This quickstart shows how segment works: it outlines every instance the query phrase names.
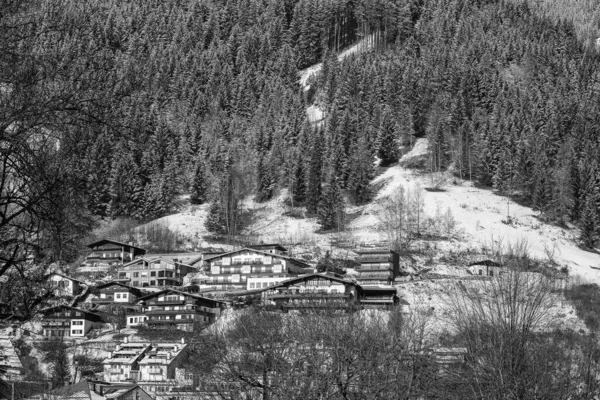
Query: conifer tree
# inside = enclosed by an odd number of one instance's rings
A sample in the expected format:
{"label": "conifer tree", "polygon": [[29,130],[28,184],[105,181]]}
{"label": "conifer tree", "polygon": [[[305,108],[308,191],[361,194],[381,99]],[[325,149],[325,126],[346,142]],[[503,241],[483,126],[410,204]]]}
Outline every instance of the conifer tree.
{"label": "conifer tree", "polygon": [[377,154],[381,161],[381,166],[387,166],[397,161],[399,157],[399,147],[398,134],[396,130],[395,122],[391,113],[387,107],[382,113],[381,122],[378,133],[377,141],[378,147],[378,152]]}
{"label": "conifer tree", "polygon": [[596,208],[595,203],[591,195],[587,197],[581,218],[581,230],[580,239],[585,247],[590,248],[594,248],[595,243],[597,238],[598,230],[598,211]]}
{"label": "conifer tree", "polygon": [[343,229],[345,222],[345,204],[338,181],[337,179],[333,179],[326,187],[321,200],[319,203],[317,212],[318,214],[318,222],[322,229],[327,230],[336,229],[338,230]]}
{"label": "conifer tree", "polygon": [[207,201],[208,197],[209,183],[209,178],[207,174],[208,170],[206,166],[206,161],[200,156],[197,162],[194,176],[191,188],[190,200],[191,204],[202,204]]}
{"label": "conifer tree", "polygon": [[309,159],[307,164],[306,191],[306,208],[309,213],[316,213],[321,198],[322,188],[321,190],[322,172],[322,135],[320,129],[316,128],[313,132],[311,140]]}
{"label": "conifer tree", "polygon": [[373,177],[373,160],[364,137],[361,137],[351,150],[350,157],[348,161],[348,178],[347,189],[350,190],[353,199],[356,204],[362,204],[369,200],[371,194],[369,189],[371,180]]}

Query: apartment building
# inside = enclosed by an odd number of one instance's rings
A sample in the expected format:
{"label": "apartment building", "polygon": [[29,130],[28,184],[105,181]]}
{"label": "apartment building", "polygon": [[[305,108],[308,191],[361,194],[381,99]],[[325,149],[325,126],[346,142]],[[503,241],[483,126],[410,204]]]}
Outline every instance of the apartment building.
{"label": "apartment building", "polygon": [[133,303],[139,298],[147,294],[138,288],[127,285],[123,283],[113,281],[96,286],[93,290],[96,297],[91,302],[100,305],[116,303]]}
{"label": "apartment building", "polygon": [[[128,313],[126,317],[129,325],[130,318],[133,318],[131,325],[144,323],[149,326],[159,328],[165,328],[172,327],[183,330],[189,331],[193,331],[195,323],[203,325],[214,322],[220,316],[222,311],[227,306],[225,302],[173,289],[166,289],[140,298],[138,303],[141,308],[141,312]],[[134,322],[135,318],[140,318],[145,317],[144,321]]]}
{"label": "apartment building", "polygon": [[134,342],[130,343],[126,340],[123,344],[117,345],[115,351],[111,352],[110,356],[103,361],[103,374],[105,382],[114,382],[137,381],[140,372],[139,363],[142,359],[152,348],[150,343],[140,342]]}
{"label": "apartment building", "polygon": [[105,239],[92,243],[87,246],[90,250],[86,258],[83,262],[79,269],[80,272],[90,272],[105,271],[112,267],[119,267],[133,260],[137,257],[143,256],[146,252],[146,250],[132,244],[123,243],[112,240]]}
{"label": "apartment building", "polygon": [[208,277],[206,287],[210,287],[216,290],[246,290],[248,287],[248,278],[291,278],[296,276],[313,272],[312,268],[307,263],[278,253],[282,251],[275,248],[272,249],[272,253],[265,252],[250,248],[244,248],[242,249],[217,255],[206,260],[206,273]]}
{"label": "apartment building", "polygon": [[381,284],[391,284],[400,273],[399,262],[399,254],[394,251],[386,249],[370,249],[366,250],[354,250],[358,255],[357,261],[360,265],[355,269],[358,273],[357,280],[360,284],[368,284],[372,285]]}
{"label": "apartment building", "polygon": [[151,258],[149,257],[142,257],[124,265],[118,269],[118,274],[119,280],[126,280],[134,287],[152,287],[181,286],[183,282],[183,278],[186,274],[198,272],[196,268],[190,266],[177,261],[160,257]]}
{"label": "apartment building", "polygon": [[84,337],[92,328],[94,324],[103,322],[101,317],[94,313],[81,309],[64,305],[61,305],[44,310],[41,323],[43,330],[43,335],[49,337]]}

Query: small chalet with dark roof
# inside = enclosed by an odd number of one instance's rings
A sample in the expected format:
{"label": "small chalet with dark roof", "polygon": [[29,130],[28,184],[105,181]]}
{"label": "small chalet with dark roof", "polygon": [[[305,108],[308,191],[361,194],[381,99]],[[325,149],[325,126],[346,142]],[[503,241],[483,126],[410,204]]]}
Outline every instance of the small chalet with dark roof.
{"label": "small chalet with dark roof", "polygon": [[146,252],[146,250],[137,246],[112,240],[104,239],[99,241],[89,244],[90,251],[79,270],[82,272],[104,271],[111,267],[120,266],[132,261],[137,257],[143,256]]}
{"label": "small chalet with dark roof", "polygon": [[64,305],[61,305],[47,309],[42,312],[43,315],[41,323],[43,330],[43,335],[50,337],[84,337],[92,328],[94,324],[102,322],[101,317],[94,313],[81,309]]}
{"label": "small chalet with dark roof", "polygon": [[496,262],[488,259],[478,261],[468,264],[469,270],[473,275],[490,276],[490,277],[499,276],[503,272],[503,268],[502,264]]}
{"label": "small chalet with dark roof", "polygon": [[292,278],[262,290],[263,294],[263,302],[266,306],[270,304],[283,310],[298,309],[319,309],[328,308],[341,309],[354,308],[359,306],[359,301],[363,294],[363,290],[359,285],[352,281],[325,274],[319,274],[315,273]]}
{"label": "small chalet with dark roof", "polygon": [[283,255],[274,252],[270,253],[252,248],[244,248],[242,249],[217,255],[206,260],[206,274],[208,278],[206,286],[211,287],[216,290],[244,290],[248,287],[247,283],[249,278],[257,278],[266,279],[269,283],[273,283],[273,278],[289,278],[313,272],[312,268],[305,262]]}
{"label": "small chalet with dark roof", "polygon": [[225,302],[173,289],[165,289],[165,290],[147,295],[138,299],[138,303],[141,307],[141,311],[134,313],[127,313],[127,322],[128,326],[138,325],[140,321],[130,320],[130,318],[140,318],[145,317],[142,322],[151,327],[173,327],[191,332],[194,328],[194,323],[206,324],[214,322],[221,314],[226,305]]}
{"label": "small chalet with dark roof", "polygon": [[119,282],[112,281],[110,282],[98,285],[94,290],[96,297],[92,299],[92,303],[102,305],[102,304],[121,303],[132,303],[145,294],[138,288]]}
{"label": "small chalet with dark roof", "polygon": [[271,254],[286,255],[288,254],[288,249],[279,244],[259,244],[257,245],[250,245],[246,247],[248,248],[258,250],[267,253]]}

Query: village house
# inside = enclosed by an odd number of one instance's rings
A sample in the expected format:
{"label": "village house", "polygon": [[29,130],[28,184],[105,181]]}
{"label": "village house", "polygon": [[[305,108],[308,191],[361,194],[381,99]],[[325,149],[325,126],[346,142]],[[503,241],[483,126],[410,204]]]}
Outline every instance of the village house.
{"label": "village house", "polygon": [[[141,312],[128,313],[126,317],[128,326],[135,326],[143,323],[144,324],[151,327],[163,328],[174,327],[178,329],[189,331],[194,331],[194,323],[203,325],[214,322],[220,316],[222,311],[227,306],[225,302],[201,296],[172,289],[167,289],[154,293],[150,294],[138,299],[138,303],[141,307]],[[134,318],[138,318],[137,322]]]}
{"label": "village house", "polygon": [[69,276],[54,272],[50,275],[48,279],[52,291],[55,297],[72,297],[76,296],[81,293],[86,284],[79,280],[73,278]]}
{"label": "village house", "polygon": [[83,337],[92,329],[93,325],[102,322],[101,317],[94,313],[77,308],[64,305],[54,307],[44,310],[41,323],[43,330],[43,335],[49,337]]}
{"label": "village house", "polygon": [[80,272],[90,272],[105,271],[112,267],[118,267],[130,262],[136,258],[142,256],[146,253],[145,249],[133,245],[106,239],[92,243],[87,246],[90,250],[90,252],[79,269]]}
{"label": "village house", "polygon": [[106,304],[117,303],[130,304],[135,302],[139,298],[146,294],[138,288],[127,285],[123,283],[113,281],[96,286],[93,291],[96,297],[92,299],[92,303],[101,305]]}
{"label": "village house", "polygon": [[226,252],[224,249],[217,247],[216,248],[210,247],[206,248],[200,248],[195,251],[191,252],[179,253],[158,253],[146,254],[146,257],[150,258],[154,258],[159,257],[188,265],[199,269],[202,265],[204,258],[213,256],[219,254]]}
{"label": "village house", "polygon": [[15,350],[10,336],[0,335],[0,379],[8,381],[22,381],[26,372]]}
{"label": "village house", "polygon": [[399,262],[399,254],[393,250],[381,249],[371,249],[367,250],[354,250],[358,255],[357,261],[360,265],[355,268],[358,275],[355,277],[360,284],[368,284],[372,285],[381,284],[391,284],[400,273]]}
{"label": "village house", "polygon": [[[245,290],[248,286],[248,278],[289,278],[313,272],[307,263],[281,254],[281,250],[275,245],[269,245],[274,247],[266,252],[250,248],[246,248],[214,256],[205,261],[206,274],[209,279],[205,285],[215,290]],[[261,288],[264,283],[260,282]]]}
{"label": "village house", "polygon": [[183,282],[183,277],[189,273],[196,273],[197,269],[188,265],[168,259],[157,257],[154,258],[142,257],[124,265],[118,269],[118,274],[119,280],[126,280],[134,287],[151,287],[180,286]]}
{"label": "village house", "polygon": [[122,344],[117,345],[115,350],[111,352],[110,356],[103,361],[103,368],[104,380],[107,382],[124,382],[130,380],[136,381],[139,376],[139,363],[146,353],[150,351],[151,347],[151,343],[138,343],[134,342],[130,343],[126,339]]}
{"label": "village house", "polygon": [[311,309],[334,308],[342,309],[359,307],[359,300],[362,295],[362,288],[354,282],[344,279],[325,274],[319,274],[315,273],[294,278],[284,281],[268,288],[262,292],[263,305],[272,305],[283,310],[300,309]]}

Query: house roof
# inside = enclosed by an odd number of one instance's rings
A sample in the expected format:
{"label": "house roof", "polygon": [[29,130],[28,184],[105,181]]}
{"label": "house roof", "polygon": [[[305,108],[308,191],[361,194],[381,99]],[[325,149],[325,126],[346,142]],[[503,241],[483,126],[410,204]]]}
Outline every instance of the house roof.
{"label": "house roof", "polygon": [[265,244],[251,245],[245,246],[248,248],[260,250],[261,249],[272,249],[272,248],[286,252],[288,251],[288,249],[281,245],[277,243],[273,244]]}
{"label": "house roof", "polygon": [[361,287],[357,283],[353,281],[335,277],[330,275],[318,273],[314,273],[310,274],[304,275],[292,278],[278,283],[263,289],[271,289],[281,287],[285,287],[296,284],[296,283],[305,282],[316,278],[329,280],[333,282],[344,284],[349,284],[354,286]]}
{"label": "house roof", "polygon": [[360,255],[361,254],[378,254],[389,253],[398,254],[394,251],[389,249],[384,248],[381,248],[377,249],[359,249],[353,250],[353,252]]}
{"label": "house roof", "polygon": [[146,295],[142,297],[138,298],[138,301],[144,301],[151,298],[156,297],[162,294],[169,293],[174,293],[198,299],[215,302],[219,303],[226,304],[226,302],[219,300],[211,298],[204,297],[199,295],[174,289],[163,289],[163,290]]}
{"label": "house roof", "polygon": [[149,256],[142,256],[144,257],[139,257],[123,265],[124,267],[136,264],[137,263],[144,261],[149,262],[147,263],[158,261],[156,260],[164,261],[165,263],[182,265],[187,267],[192,268],[197,270],[197,267],[192,266],[188,264],[180,262],[179,261],[175,262],[174,260],[166,258],[159,256],[147,257]]}
{"label": "house roof", "polygon": [[146,253],[146,250],[140,247],[134,245],[113,240],[107,239],[103,239],[96,242],[87,245],[88,248],[94,248],[92,247],[98,246],[109,243],[115,244],[121,246],[131,247],[137,249],[142,250]]}
{"label": "house roof", "polygon": [[54,272],[49,275],[50,276],[54,275],[59,276],[68,279],[74,282],[76,282],[80,284],[86,285],[86,283],[80,280],[74,278],[67,275],[62,274],[60,273]]}
{"label": "house roof", "polygon": [[141,294],[144,292],[138,288],[129,285],[116,281],[110,281],[96,286],[97,289],[101,289],[113,285],[117,285],[140,293]]}
{"label": "house roof", "polygon": [[78,383],[71,385],[61,387],[50,392],[50,394],[55,396],[59,396],[58,398],[67,400],[74,399],[91,399],[91,393],[88,382],[85,380],[83,380]]}
{"label": "house roof", "polygon": [[51,307],[41,311],[45,315],[51,314],[56,311],[63,309],[67,309],[76,311],[84,313],[85,317],[89,317],[93,320],[101,320],[101,317],[97,314],[80,308],[68,306],[66,305],[60,305],[52,307]]}
{"label": "house roof", "polygon": [[263,251],[252,248],[244,248],[225,253],[219,254],[209,257],[205,258],[206,261],[214,260],[214,259],[238,253],[245,251],[249,251],[264,255],[283,259],[288,260],[294,263],[300,264],[306,267],[302,268],[310,268],[310,265],[304,262],[294,258],[288,256],[277,254],[268,253]]}
{"label": "house roof", "polygon": [[474,266],[478,265],[489,266],[501,267],[503,265],[492,260],[486,259],[487,260],[483,260],[470,263],[468,266]]}

